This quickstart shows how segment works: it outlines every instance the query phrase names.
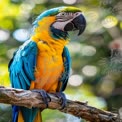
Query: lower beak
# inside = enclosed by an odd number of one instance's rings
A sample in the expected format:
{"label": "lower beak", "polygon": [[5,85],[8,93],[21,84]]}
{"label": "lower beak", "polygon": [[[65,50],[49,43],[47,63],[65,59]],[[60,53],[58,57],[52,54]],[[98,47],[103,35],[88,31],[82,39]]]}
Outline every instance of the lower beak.
{"label": "lower beak", "polygon": [[78,35],[81,35],[84,31],[86,27],[86,22],[85,18],[81,13],[80,15],[73,19],[71,22],[67,23],[64,29],[66,31],[80,30],[79,31]]}

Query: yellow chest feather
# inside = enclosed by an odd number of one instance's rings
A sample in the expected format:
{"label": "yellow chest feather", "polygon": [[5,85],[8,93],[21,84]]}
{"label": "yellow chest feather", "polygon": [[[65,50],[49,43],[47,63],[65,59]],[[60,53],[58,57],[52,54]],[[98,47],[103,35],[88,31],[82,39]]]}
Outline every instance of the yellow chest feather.
{"label": "yellow chest feather", "polygon": [[35,88],[40,89],[45,89],[47,91],[54,91],[56,90],[58,85],[59,79],[63,71],[63,63],[62,56],[60,55],[56,55],[55,53],[55,55],[50,52],[51,53],[47,52],[41,52],[43,53],[39,53],[37,57],[37,64],[35,72],[36,81],[35,81],[36,83]]}

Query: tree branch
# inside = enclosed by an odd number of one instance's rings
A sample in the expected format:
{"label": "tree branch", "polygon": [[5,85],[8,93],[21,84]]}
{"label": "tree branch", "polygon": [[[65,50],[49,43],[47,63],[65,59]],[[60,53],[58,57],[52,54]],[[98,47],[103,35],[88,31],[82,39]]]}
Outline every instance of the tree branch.
{"label": "tree branch", "polygon": [[[91,106],[88,106],[87,103],[76,101],[72,101],[67,99],[67,104],[65,108],[61,110],[58,108],[61,108],[60,100],[57,98],[55,94],[52,94],[48,93],[51,99],[51,103],[50,101],[49,104],[48,108],[51,109],[59,109],[59,111],[66,113],[68,113],[81,118],[87,120],[91,122],[120,122],[120,119],[119,119],[117,114],[102,110],[96,108]],[[19,89],[8,88],[0,87],[0,103],[4,103],[9,104],[20,106],[24,106],[28,108],[36,107],[45,109],[46,107],[42,99],[42,98],[39,93],[33,92],[29,90],[25,90]]]}

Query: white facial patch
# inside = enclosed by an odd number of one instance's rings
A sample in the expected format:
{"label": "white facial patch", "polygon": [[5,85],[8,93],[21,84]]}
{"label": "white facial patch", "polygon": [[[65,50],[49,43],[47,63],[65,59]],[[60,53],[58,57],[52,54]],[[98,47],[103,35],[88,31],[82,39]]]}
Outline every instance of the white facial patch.
{"label": "white facial patch", "polygon": [[56,21],[53,25],[53,27],[60,30],[64,31],[64,29],[65,25],[69,23],[71,20],[69,20],[67,21],[62,22]]}

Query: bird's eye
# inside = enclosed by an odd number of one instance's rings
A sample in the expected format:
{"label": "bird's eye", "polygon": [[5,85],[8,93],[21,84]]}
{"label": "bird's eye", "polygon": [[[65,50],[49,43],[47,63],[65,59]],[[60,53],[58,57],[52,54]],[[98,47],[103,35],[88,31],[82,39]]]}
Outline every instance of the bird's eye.
{"label": "bird's eye", "polygon": [[66,15],[66,13],[62,13],[61,15]]}
{"label": "bird's eye", "polygon": [[66,16],[66,13],[64,12],[60,13],[59,12],[58,16]]}

